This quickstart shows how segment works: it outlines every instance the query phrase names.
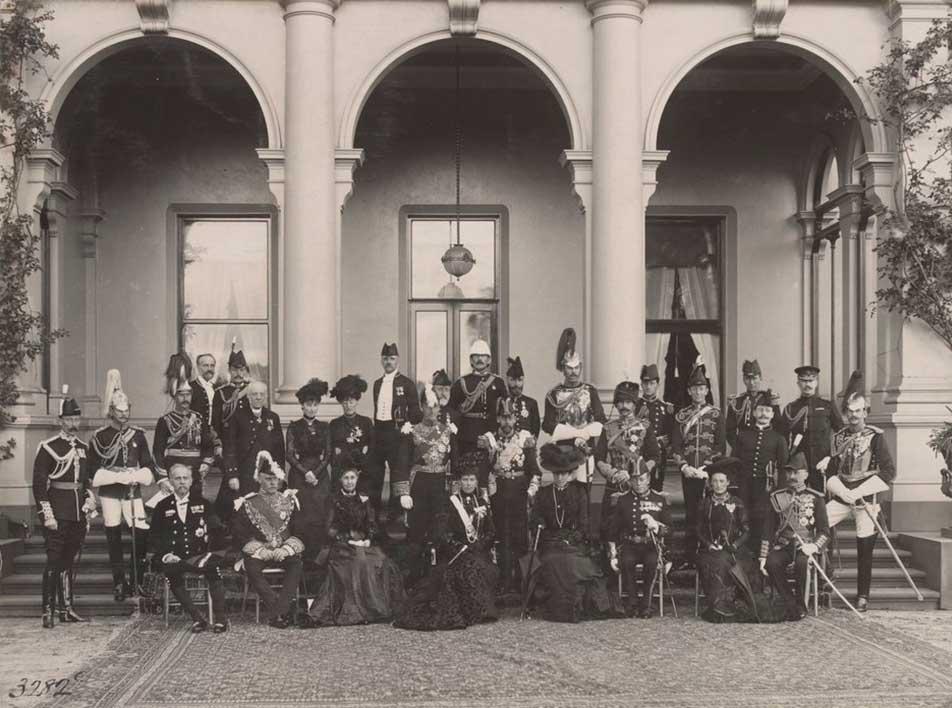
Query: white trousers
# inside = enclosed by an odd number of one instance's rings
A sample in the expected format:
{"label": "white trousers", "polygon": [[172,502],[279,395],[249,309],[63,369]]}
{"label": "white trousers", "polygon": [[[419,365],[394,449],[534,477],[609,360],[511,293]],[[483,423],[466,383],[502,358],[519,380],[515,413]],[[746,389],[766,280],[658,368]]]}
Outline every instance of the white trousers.
{"label": "white trousers", "polygon": [[[862,506],[854,506],[846,504],[837,499],[831,499],[826,505],[829,525],[832,528],[848,517],[852,517],[855,522],[857,538],[871,537],[878,532],[872,519]],[[875,517],[880,513],[880,506],[877,502],[868,505],[869,512]]]}
{"label": "white trousers", "polygon": [[148,531],[149,525],[146,521],[145,509],[141,497],[133,500],[104,497],[100,498],[104,523],[106,527],[118,527],[125,521],[126,525],[131,528],[133,521],[133,511],[135,515],[135,524],[137,528]]}

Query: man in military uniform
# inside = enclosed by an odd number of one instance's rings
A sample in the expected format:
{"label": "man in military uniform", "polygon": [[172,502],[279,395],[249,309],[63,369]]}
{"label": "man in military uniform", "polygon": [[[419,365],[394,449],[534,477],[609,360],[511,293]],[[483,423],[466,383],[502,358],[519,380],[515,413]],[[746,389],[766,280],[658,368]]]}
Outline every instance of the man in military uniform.
{"label": "man in military uniform", "polygon": [[[806,486],[808,471],[805,456],[798,452],[793,455],[785,466],[787,487],[773,492],[770,497],[771,510],[765,534],[760,547],[760,571],[767,575],[784,600],[786,610],[785,615],[787,620],[798,620],[805,616],[808,599],[806,589],[810,555],[819,558],[828,543],[830,530],[822,494]],[[792,592],[787,581],[786,567],[794,561],[796,580],[796,591]]]}
{"label": "man in military uniform", "polygon": [[[122,543],[122,521],[132,530],[134,551],[130,576],[136,581],[141,580],[146,550],[148,526],[139,487],[153,483],[157,470],[143,429],[129,424],[131,405],[121,386],[121,376],[115,368],[107,373],[106,391],[103,400],[109,424],[98,429],[90,440],[89,451],[89,468],[94,475],[92,484],[98,490],[104,521],[116,601],[122,601],[132,592],[138,594],[139,588],[130,586],[125,573]],[[171,487],[166,479],[162,478],[159,487],[170,493]]]}
{"label": "man in military uniform", "polygon": [[512,405],[512,410],[516,417],[516,425],[517,429],[526,431],[537,440],[541,426],[541,422],[537,400],[524,395],[525,375],[520,356],[514,358],[508,358],[508,368],[506,374],[506,380]]}
{"label": "man in military uniform", "polygon": [[473,371],[459,378],[452,386],[449,404],[452,419],[458,427],[457,442],[460,458],[478,467],[479,487],[483,493],[487,489],[490,466],[490,456],[484,434],[496,432],[497,426],[496,416],[500,400],[509,396],[506,385],[502,378],[491,372],[492,355],[487,341],[479,339],[472,344],[469,359]]}
{"label": "man in military uniform", "polygon": [[720,410],[706,401],[710,389],[703,363],[696,363],[687,381],[688,393],[692,402],[676,413],[672,437],[672,455],[682,475],[682,486],[685,504],[687,532],[686,563],[690,566],[694,566],[697,550],[696,520],[698,507],[703,496],[708,475],[704,468],[725,453],[725,434],[724,417]]}
{"label": "man in military uniform", "polygon": [[154,555],[154,564],[165,575],[172,593],[193,620],[191,631],[196,634],[209,628],[209,621],[196,607],[186,586],[186,574],[198,574],[205,578],[212,600],[211,612],[214,616],[212,630],[218,634],[228,630],[224,590],[220,570],[221,556],[211,553],[221,541],[221,525],[211,505],[194,486],[192,468],[187,464],[173,463],[168,470],[173,493],[159,502],[154,509],[149,539]]}
{"label": "man in military uniform", "polygon": [[540,483],[540,474],[537,463],[536,450],[536,438],[527,430],[518,427],[519,413],[515,407],[514,398],[499,399],[496,418],[498,427],[490,446],[496,490],[491,496],[492,514],[495,528],[498,565],[500,569],[499,583],[501,592],[518,592],[521,584],[515,570],[519,560],[528,549],[527,505],[530,491],[534,494]]}
{"label": "man in military uniform", "polygon": [[[609,535],[609,553],[611,569],[621,573],[623,586],[628,592],[626,607],[628,616],[636,615],[641,618],[651,617],[651,603],[652,585],[658,571],[658,541],[667,535],[671,527],[670,512],[666,497],[650,488],[650,473],[644,460],[639,460],[630,466],[630,490],[619,496],[612,518]],[[643,566],[641,576],[643,592],[640,598],[636,598],[636,570],[639,563]]]}
{"label": "man in military uniform", "polygon": [[174,409],[158,419],[153,440],[153,458],[163,477],[173,464],[183,464],[192,471],[192,479],[197,491],[201,496],[203,480],[214,462],[214,438],[210,427],[199,414],[191,409],[193,390],[189,383],[190,363],[184,354],[176,354],[171,357],[166,373],[166,390],[173,401]]}
{"label": "man in military uniform", "polygon": [[[755,401],[760,399],[759,393],[762,387],[762,371],[757,359],[751,361],[745,360],[742,366],[742,375],[746,390],[743,394],[728,397],[726,415],[726,438],[733,451],[736,444],[738,431],[754,429],[757,424],[755,418]],[[780,423],[781,414],[779,406],[779,396],[775,396],[770,402],[774,412],[771,425],[776,428]],[[733,455],[737,456],[736,450]]]}
{"label": "man in military uniform", "polygon": [[217,362],[214,356],[208,352],[198,356],[196,360],[198,375],[190,383],[192,394],[191,409],[200,415],[203,422],[208,426],[212,427],[212,416],[215,394],[215,378]]}
{"label": "man in military uniform", "polygon": [[[289,489],[279,493],[279,485],[286,478],[283,469],[272,460],[266,451],[262,451],[255,466],[253,480],[259,484],[259,490],[238,498],[232,524],[232,536],[242,555],[241,563],[252,587],[265,606],[269,625],[279,629],[287,628],[293,621],[297,608],[292,605],[303,569],[301,557],[305,546],[297,534],[299,504],[296,497],[296,490]],[[285,572],[280,591],[276,593],[263,573],[266,567],[281,567]]]}
{"label": "man in military uniform", "polygon": [[882,430],[865,423],[869,411],[868,400],[862,388],[861,372],[854,372],[847,387],[843,403],[848,425],[834,434],[829,465],[820,464],[830,476],[826,487],[833,496],[826,506],[830,526],[834,527],[849,516],[855,520],[858,565],[857,582],[857,610],[866,612],[871,582],[873,550],[877,539],[877,529],[873,519],[880,514],[880,506],[877,501],[877,493],[885,491],[896,476],[896,470]]}
{"label": "man in military uniform", "polygon": [[601,505],[601,534],[603,540],[607,540],[614,506],[619,495],[630,487],[629,470],[634,463],[643,457],[650,474],[658,462],[660,455],[660,450],[649,421],[638,416],[635,411],[639,400],[639,386],[632,381],[622,381],[614,389],[613,404],[620,414],[606,423],[596,445],[595,452],[596,467],[606,482]]}
{"label": "man in military uniform", "polygon": [[220,517],[225,521],[230,520],[235,498],[253,491],[255,484],[254,476],[257,457],[261,451],[267,451],[277,465],[284,469],[286,460],[285,444],[279,416],[267,407],[267,386],[262,382],[255,381],[247,386],[247,405],[238,407],[226,428],[226,436],[224,442],[224,480],[216,506]]}
{"label": "man in military uniform", "polygon": [[753,410],[754,428],[737,429],[733,451],[734,456],[740,460],[740,473],[735,481],[737,485],[737,493],[748,511],[750,527],[748,542],[753,553],[759,550],[766,520],[769,514],[769,496],[778,486],[778,478],[782,477],[788,454],[785,437],[771,427],[774,414],[773,394],[770,390],[754,392],[747,400],[747,406]]}
{"label": "man in military uniform", "polygon": [[212,427],[223,448],[233,418],[237,411],[248,407],[248,402],[246,398],[247,386],[250,381],[250,370],[242,350],[236,350],[236,343],[233,339],[228,361],[229,381],[216,389],[212,406]]}
{"label": "man in military uniform", "polygon": [[665,472],[671,441],[671,434],[673,426],[674,405],[658,397],[660,378],[657,364],[651,364],[642,366],[640,377],[641,381],[641,397],[635,411],[636,416],[648,421],[651,431],[657,442],[659,449],[658,463],[652,468],[652,478],[651,487],[656,491],[663,491]]}
{"label": "man in military uniform", "polygon": [[444,424],[455,423],[451,416],[451,411],[449,407],[449,403],[452,386],[452,382],[445,369],[439,369],[431,376],[431,384],[435,394],[439,403],[439,411],[438,415],[440,422]]}
{"label": "man in military uniform", "polygon": [[802,451],[806,457],[809,473],[807,483],[811,488],[825,493],[825,481],[823,472],[817,469],[817,463],[830,455],[832,434],[843,427],[842,416],[838,408],[818,395],[818,380],[820,368],[810,365],[795,368],[800,396],[797,400],[787,404],[783,409],[779,429],[787,438],[788,448],[791,452]]}
{"label": "man in military uniform", "polygon": [[389,469],[392,492],[391,501],[398,496],[400,507],[406,511],[413,507],[409,489],[410,439],[403,429],[405,424],[415,425],[423,419],[416,386],[410,378],[399,372],[399,351],[396,343],[384,343],[381,352],[381,364],[384,374],[373,383],[374,421],[374,444],[366,487],[362,490],[370,499],[378,515],[382,510],[382,496],[386,474]]}
{"label": "man in military uniform", "polygon": [[590,461],[606,418],[597,389],[581,380],[582,360],[576,349],[576,334],[574,329],[567,328],[562,332],[557,348],[556,361],[557,369],[563,374],[563,381],[551,389],[545,397],[542,430],[546,437],[540,439],[540,445],[550,442],[564,446],[573,444],[580,448],[585,456],[585,462],[576,472],[575,481],[592,483]]}
{"label": "man in military uniform", "polygon": [[72,586],[74,562],[86,536],[88,516],[95,514],[96,502],[90,490],[87,463],[87,446],[76,437],[81,421],[81,410],[75,399],[66,397],[69,389],[64,385],[59,418],[61,429],[59,434],[40,443],[35,458],[32,484],[34,499],[43,524],[47,559],[42,581],[43,628],[54,628],[54,606],[61,622],[86,622],[73,608],[73,590]]}

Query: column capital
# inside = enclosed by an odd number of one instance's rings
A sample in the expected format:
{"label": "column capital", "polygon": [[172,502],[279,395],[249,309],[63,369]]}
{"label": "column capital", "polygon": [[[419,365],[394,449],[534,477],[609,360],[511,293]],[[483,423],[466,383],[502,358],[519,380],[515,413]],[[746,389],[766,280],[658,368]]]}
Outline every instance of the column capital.
{"label": "column capital", "polygon": [[642,156],[643,207],[647,207],[648,202],[656,190],[658,185],[657,176],[657,171],[660,167],[668,158],[671,152],[667,150],[655,150],[651,151],[643,151]]}
{"label": "column capital", "polygon": [[949,0],[884,0],[883,9],[891,21],[890,29],[898,23],[905,21],[927,22],[948,16],[950,11]]}
{"label": "column capital", "polygon": [[803,260],[809,261],[812,257],[813,241],[817,219],[815,212],[811,211],[801,211],[796,213],[795,217],[801,228],[802,233],[801,240],[802,251],[801,253]]}
{"label": "column capital", "polygon": [[559,157],[559,162],[561,166],[568,169],[572,180],[573,192],[577,199],[580,211],[585,214],[591,199],[591,189],[593,182],[593,161],[592,152],[588,150],[564,150]]}
{"label": "column capital", "polygon": [[840,236],[845,239],[855,239],[858,235],[862,215],[865,190],[862,185],[845,185],[828,194],[829,201],[836,205],[839,212]]}
{"label": "column capital", "polygon": [[591,24],[608,19],[630,19],[641,23],[643,19],[642,14],[650,0],[586,0],[585,6],[593,15]]}
{"label": "column capital", "polygon": [[266,148],[257,148],[256,152],[260,160],[266,165],[268,172],[268,184],[281,183],[285,182],[285,153],[284,149]]}
{"label": "column capital", "polygon": [[92,208],[81,211],[79,215],[81,222],[81,229],[80,234],[82,242],[82,253],[84,258],[93,259],[97,258],[98,226],[105,218],[105,211],[97,208]]}
{"label": "column capital", "polygon": [[754,39],[777,39],[781,34],[780,27],[788,8],[788,0],[753,0],[752,7],[752,31]]}
{"label": "column capital", "polygon": [[324,17],[332,22],[335,22],[335,13],[343,0],[281,0],[281,4],[284,9],[284,18],[286,22],[291,17],[307,15]]}
{"label": "column capital", "polygon": [[887,209],[894,208],[895,202],[895,173],[897,158],[894,153],[870,153],[859,155],[853,162],[852,167],[860,173],[865,187],[866,197],[870,202]]}
{"label": "column capital", "polygon": [[353,190],[354,173],[364,163],[365,153],[362,148],[350,149],[340,149],[335,149],[335,177],[336,191],[338,210],[342,211]]}

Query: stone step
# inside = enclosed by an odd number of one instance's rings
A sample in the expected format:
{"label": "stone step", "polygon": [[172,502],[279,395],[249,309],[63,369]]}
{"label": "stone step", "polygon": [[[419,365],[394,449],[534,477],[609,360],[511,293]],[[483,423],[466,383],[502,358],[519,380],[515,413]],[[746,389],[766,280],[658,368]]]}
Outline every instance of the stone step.
{"label": "stone step", "polygon": [[[131,615],[135,610],[135,604],[132,600],[121,603],[115,602],[111,593],[105,594],[75,594],[74,605],[78,614],[91,617],[102,616],[122,617]],[[39,619],[41,612],[41,605],[39,593],[31,595],[0,595],[0,617],[35,617]]]}
{"label": "stone step", "polygon": [[[85,568],[76,573],[74,592],[80,594],[97,594],[112,593],[112,576],[110,572],[90,571]],[[38,595],[41,591],[42,575],[37,573],[17,573],[4,579],[0,587],[0,591],[4,596],[25,594]]]}
{"label": "stone step", "polygon": [[[875,585],[875,579],[870,591],[869,604],[869,609],[886,610],[938,610],[940,597],[937,591],[920,587],[923,597],[923,601],[918,601],[914,592],[908,586],[900,587],[880,587]],[[852,604],[855,599],[855,587],[846,589],[837,585]],[[841,608],[846,606],[834,594],[832,601],[834,607]]]}

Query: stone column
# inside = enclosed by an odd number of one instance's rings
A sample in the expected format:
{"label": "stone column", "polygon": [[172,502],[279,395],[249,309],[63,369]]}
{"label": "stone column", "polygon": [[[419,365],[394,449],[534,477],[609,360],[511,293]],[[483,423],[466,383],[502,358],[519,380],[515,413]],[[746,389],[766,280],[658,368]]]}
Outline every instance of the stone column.
{"label": "stone column", "polygon": [[332,381],[339,375],[337,318],[339,297],[337,277],[339,253],[337,233],[335,169],[333,16],[340,0],[283,0],[286,31],[286,146],[284,166],[285,192],[284,222],[281,342],[281,383],[277,393],[277,403],[295,403],[295,390],[313,375]]}
{"label": "stone column", "polygon": [[84,264],[85,322],[85,394],[82,400],[83,404],[88,404],[90,412],[86,416],[93,417],[99,415],[101,405],[98,357],[99,346],[98,331],[99,314],[98,305],[98,254],[99,224],[105,219],[105,211],[94,206],[82,210],[79,214],[81,222],[80,234]]}
{"label": "stone column", "polygon": [[812,247],[816,221],[816,217],[814,211],[802,211],[797,214],[797,219],[802,229],[801,268],[801,362],[810,364],[814,359],[814,343],[816,339],[816,328],[813,309],[814,295],[814,275]]}
{"label": "stone column", "polygon": [[838,246],[840,257],[838,279],[842,286],[837,300],[840,310],[838,360],[841,366],[836,379],[844,385],[853,370],[860,367],[862,358],[865,303],[861,300],[862,290],[860,279],[860,230],[863,205],[863,188],[859,185],[844,185],[829,195],[830,200],[836,204],[839,210],[840,236]]}
{"label": "stone column", "polygon": [[610,389],[624,376],[636,378],[644,357],[645,323],[645,238],[642,172],[642,142],[640,38],[643,11],[648,0],[589,0],[586,4],[593,16],[591,21],[594,38],[592,189],[591,314],[591,350],[587,376],[601,389]]}
{"label": "stone column", "polygon": [[592,350],[591,332],[592,314],[592,209],[593,171],[592,152],[587,150],[564,150],[560,156],[560,164],[570,171],[573,192],[576,196],[579,208],[584,217],[585,231],[584,239],[583,316],[581,331],[583,361],[590,361]]}

